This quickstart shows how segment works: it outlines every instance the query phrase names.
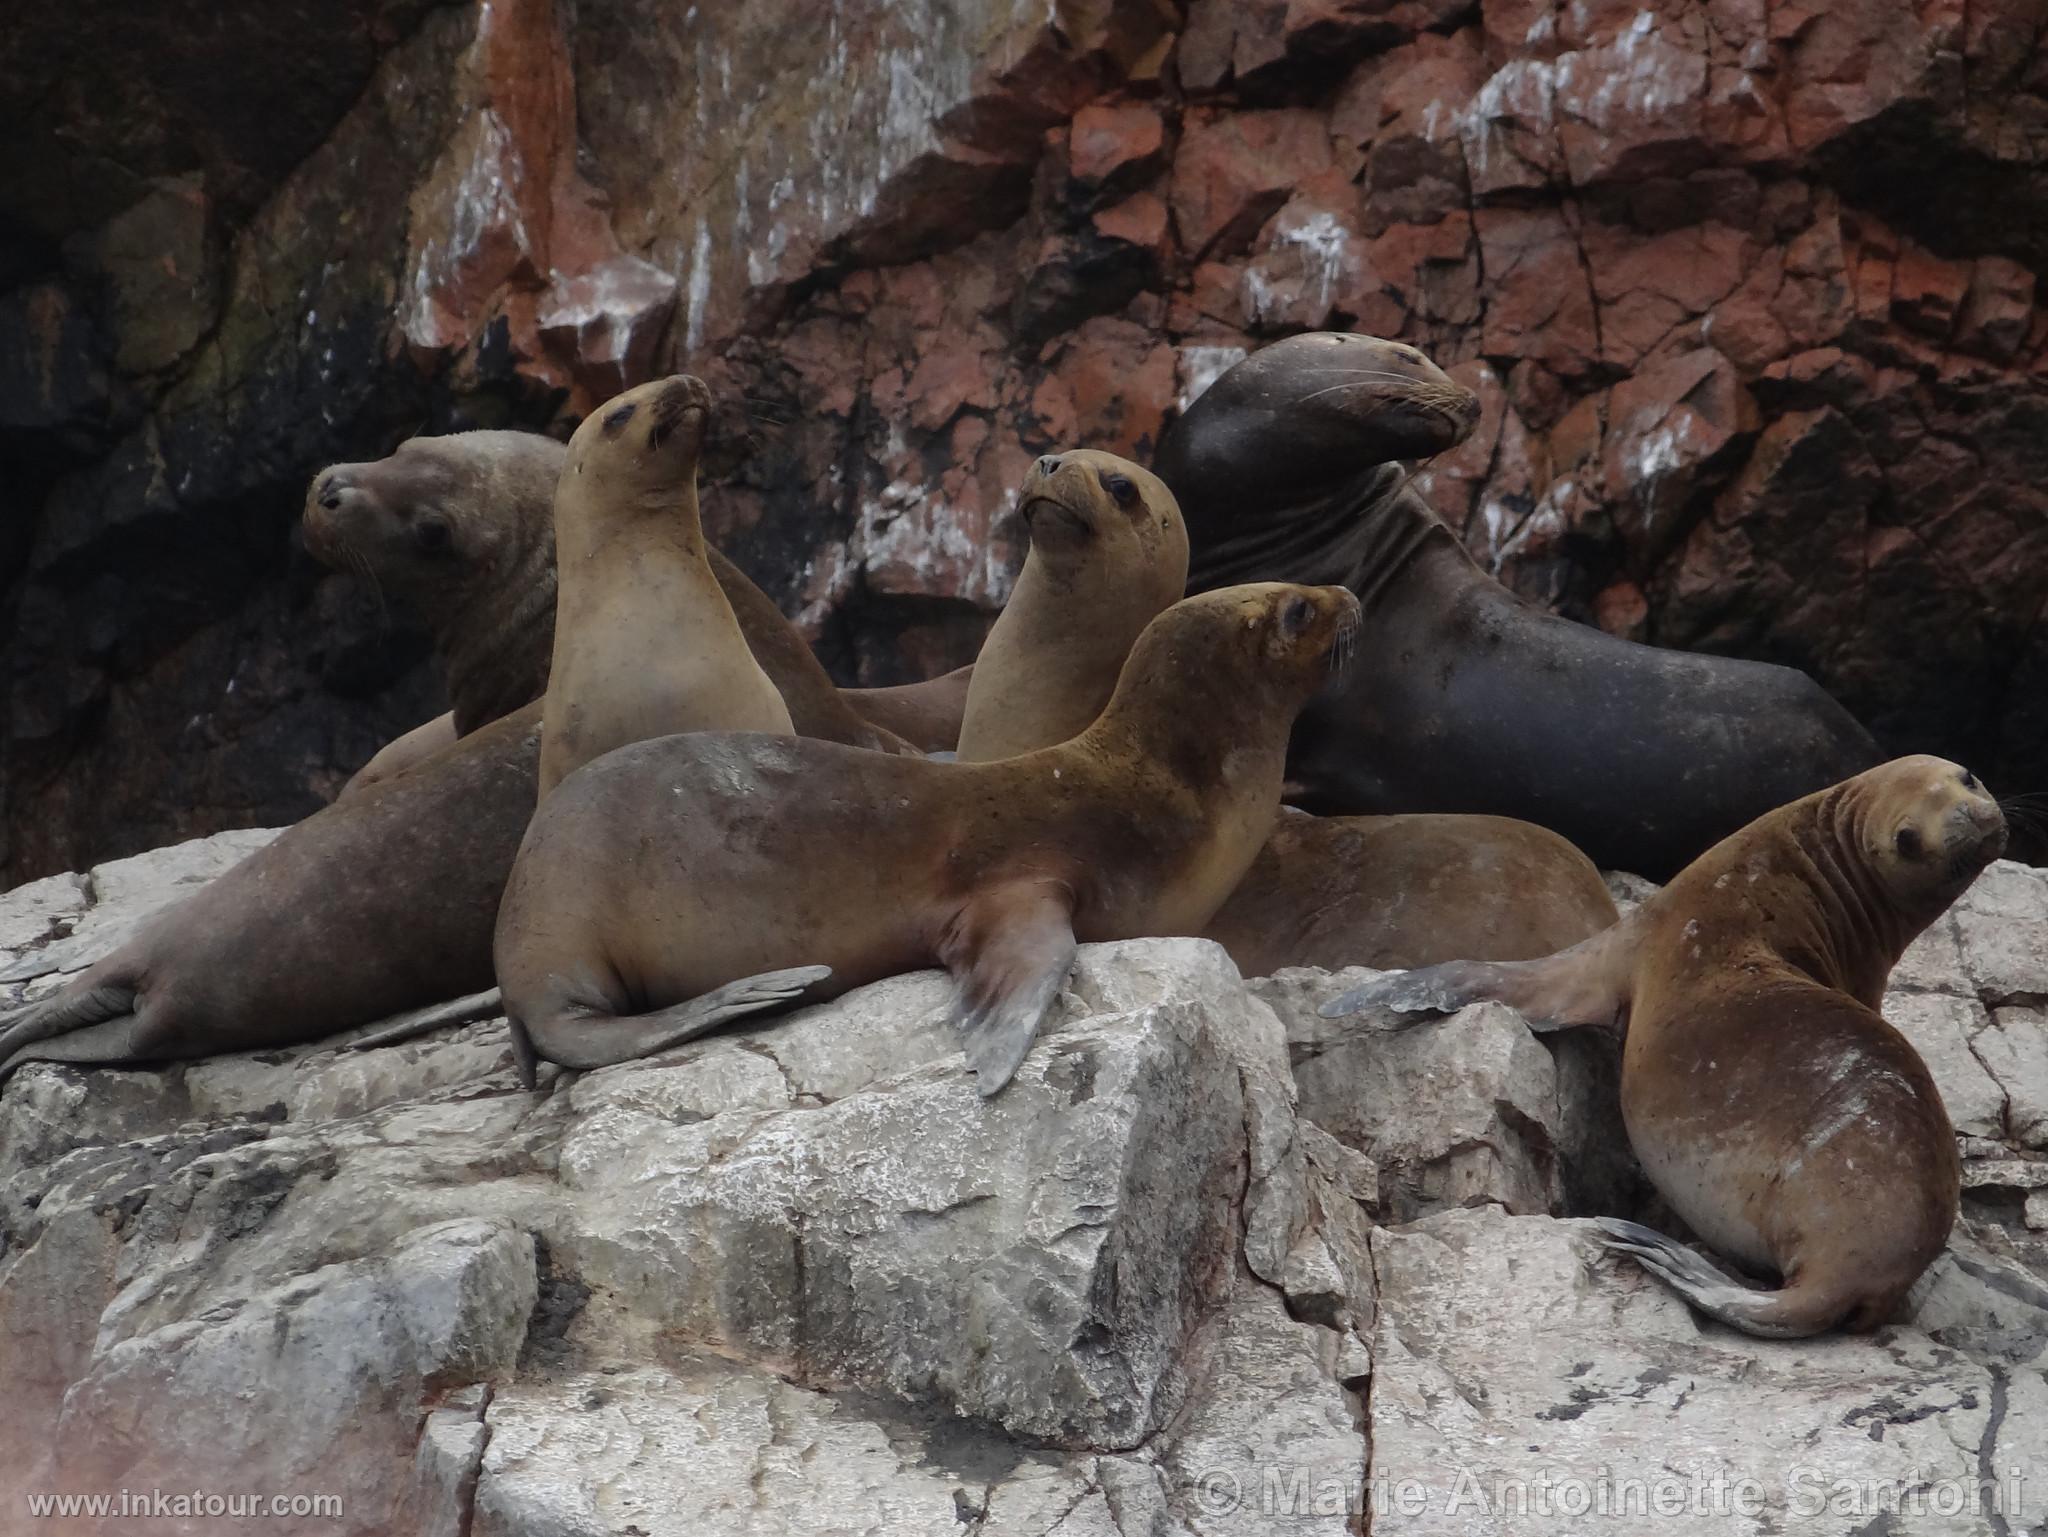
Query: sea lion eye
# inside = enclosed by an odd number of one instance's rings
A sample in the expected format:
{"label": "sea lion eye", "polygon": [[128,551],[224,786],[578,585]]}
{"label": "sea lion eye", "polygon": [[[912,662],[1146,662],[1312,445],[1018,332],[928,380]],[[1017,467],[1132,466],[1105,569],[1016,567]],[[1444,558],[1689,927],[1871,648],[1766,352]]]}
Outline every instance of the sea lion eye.
{"label": "sea lion eye", "polygon": [[1282,632],[1290,639],[1298,637],[1308,629],[1314,620],[1315,612],[1314,605],[1304,598],[1296,597],[1289,600],[1281,610],[1280,620]]}
{"label": "sea lion eye", "polygon": [[1960,782],[1965,789],[1973,791],[1979,789],[1979,783],[1973,773],[1966,769],[1962,772]]}
{"label": "sea lion eye", "polygon": [[1907,859],[1917,859],[1921,856],[1924,846],[1920,833],[1914,827],[1904,827],[1899,830],[1895,838],[1895,847],[1900,856]]}
{"label": "sea lion eye", "polygon": [[1138,491],[1134,482],[1121,475],[1105,472],[1100,476],[1103,487],[1119,507],[1128,509],[1135,504],[1138,498]]}
{"label": "sea lion eye", "polygon": [[427,553],[438,553],[447,549],[450,541],[450,529],[446,522],[436,518],[421,518],[414,523],[412,532],[415,543],[420,550]]}
{"label": "sea lion eye", "polygon": [[607,414],[603,419],[602,428],[607,437],[615,436],[637,412],[637,403],[628,402]]}

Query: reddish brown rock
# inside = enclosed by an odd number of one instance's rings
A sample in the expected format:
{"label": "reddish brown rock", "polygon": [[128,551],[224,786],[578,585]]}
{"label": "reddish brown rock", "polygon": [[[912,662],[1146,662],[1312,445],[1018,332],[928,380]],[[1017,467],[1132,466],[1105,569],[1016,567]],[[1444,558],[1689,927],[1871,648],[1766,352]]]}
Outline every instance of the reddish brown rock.
{"label": "reddish brown rock", "polygon": [[[0,282],[0,443],[19,517],[0,529],[9,697],[0,761],[8,881],[226,825],[302,815],[383,739],[439,705],[420,635],[341,578],[314,578],[289,548],[305,476],[322,462],[378,456],[409,431],[501,423],[557,430],[619,386],[683,365],[711,377],[728,417],[704,490],[706,527],[774,593],[845,680],[901,682],[969,658],[1016,569],[1013,493],[1033,454],[1084,440],[1144,457],[1172,414],[1259,341],[1307,326],[1352,326],[1426,348],[1480,395],[1480,427],[1417,480],[1482,563],[1523,596],[1632,638],[1760,656],[1809,669],[1896,746],[1966,759],[2002,788],[2048,780],[2048,309],[2048,55],[2035,2],[1643,0],[1085,0],[848,0],[801,28],[760,7],[507,0],[286,9],[262,29],[183,1],[116,25],[85,0],[76,34],[96,38],[89,85],[0,170]],[[33,49],[52,54],[71,22],[48,7],[0,40],[0,86],[43,103]],[[273,77],[301,52],[322,66],[288,91]]]}

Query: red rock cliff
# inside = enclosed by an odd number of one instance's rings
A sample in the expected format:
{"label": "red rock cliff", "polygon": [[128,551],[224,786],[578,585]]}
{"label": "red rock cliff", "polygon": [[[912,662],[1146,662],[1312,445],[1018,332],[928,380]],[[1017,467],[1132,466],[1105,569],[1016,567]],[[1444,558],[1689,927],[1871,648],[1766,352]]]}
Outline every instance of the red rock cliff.
{"label": "red rock cliff", "polygon": [[622,384],[685,365],[746,404],[756,442],[706,494],[707,521],[850,679],[897,682],[969,657],[1019,555],[1004,516],[1030,456],[1075,441],[1146,455],[1175,409],[1246,348],[1302,327],[1353,327],[1414,341],[1482,393],[1482,427],[1425,482],[1476,556],[1527,597],[1640,640],[1782,660],[1811,671],[1893,744],[1963,756],[2009,791],[2047,779],[2048,337],[2035,286],[2048,255],[2048,14],[2039,0],[1536,4],[1528,0],[914,0],[700,7],[632,0],[377,1],[228,13],[175,0],[139,23],[105,0],[42,11],[0,42],[0,88],[22,149],[0,171],[0,453],[6,457],[7,881],[217,827],[303,815],[383,739],[439,707],[418,634],[293,549],[303,482],[324,461],[375,456],[412,430],[507,424],[557,428]]}

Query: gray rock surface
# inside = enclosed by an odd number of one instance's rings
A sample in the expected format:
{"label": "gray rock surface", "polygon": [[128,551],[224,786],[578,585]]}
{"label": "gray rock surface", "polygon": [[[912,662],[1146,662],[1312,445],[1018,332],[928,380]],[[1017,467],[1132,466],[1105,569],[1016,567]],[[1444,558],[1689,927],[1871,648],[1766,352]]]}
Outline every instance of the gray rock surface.
{"label": "gray rock surface", "polygon": [[[2011,939],[2048,913],[2048,884],[2002,865],[1902,965],[1888,1011],[1930,1060],[1964,1140],[1967,1219],[1907,1323],[1869,1339],[1763,1346],[1701,1322],[1633,1268],[1601,1259],[1574,1213],[1626,1205],[1611,1169],[1628,1164],[1600,1056],[1487,1005],[1417,1030],[1321,1020],[1314,1006],[1363,974],[1301,971],[1244,983],[1217,947],[1188,939],[1085,947],[1053,1021],[1008,1092],[985,1104],[962,1069],[939,973],[914,974],[646,1061],[518,1088],[501,1020],[361,1053],[341,1041],[129,1073],[30,1066],[0,1091],[0,1439],[16,1451],[7,1493],[165,1488],[334,1496],[344,1512],[266,1521],[268,1532],[528,1537],[865,1531],[1113,1537],[1287,1533],[1639,1533],[1640,1516],[1599,1514],[1600,1496],[1679,1499],[1679,1526],[1709,1532],[2024,1532],[2048,1516],[2023,1479],[2048,1451],[2048,1245],[2029,1226],[2048,1224],[2048,1066],[2038,1055],[2048,960]],[[148,913],[262,841],[234,834],[0,896],[6,958],[84,964]],[[197,1515],[107,1528],[200,1534],[233,1528]],[[1920,1512],[1877,1508],[1886,1483],[1926,1491]],[[1985,1477],[1974,1516],[1934,1503]]]}

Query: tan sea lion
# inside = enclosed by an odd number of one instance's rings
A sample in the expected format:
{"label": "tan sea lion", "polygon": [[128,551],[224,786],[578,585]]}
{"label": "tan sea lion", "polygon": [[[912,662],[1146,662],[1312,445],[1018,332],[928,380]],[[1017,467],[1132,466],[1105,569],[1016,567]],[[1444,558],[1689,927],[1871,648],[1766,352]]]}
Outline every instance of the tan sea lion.
{"label": "tan sea lion", "polygon": [[507,887],[496,939],[497,973],[515,1030],[542,1058],[581,1068],[626,1061],[700,1033],[676,1008],[723,984],[801,966],[830,968],[813,997],[936,963],[957,979],[955,1014],[982,1094],[994,1094],[1018,1067],[1069,968],[1077,942],[1193,932],[1205,922],[1259,850],[1277,810],[1288,726],[1355,624],[1356,601],[1345,591],[1271,584],[1221,591],[1174,605],[1141,634],[1107,710],[1070,743],[990,764],[937,763],[751,734],[692,734],[639,743],[588,765],[540,804]]}
{"label": "tan sea lion", "polygon": [[[1410,966],[1458,956],[1517,960],[1548,954],[1613,924],[1617,910],[1597,869],[1558,835],[1533,824],[1485,816],[1322,818],[1287,812],[1237,888],[1201,932],[1223,944],[1245,975],[1265,975],[1286,966]],[[1017,585],[974,667],[958,746],[961,762],[988,761],[1067,741],[1094,720],[1110,696],[1136,635],[1184,586],[1189,552],[1174,497],[1157,478],[1112,454],[1078,451],[1042,457],[1028,474],[1018,500],[1031,540]]]}
{"label": "tan sea lion", "polygon": [[1124,660],[1147,623],[1182,596],[1188,559],[1187,537],[1174,497],[1151,473],[1116,455],[1090,450],[1071,450],[1038,458],[1019,489],[1019,513],[1030,533],[1029,551],[1015,589],[984,644],[968,691],[957,748],[960,761],[991,761],[1069,740],[1093,724],[1115,689]]}
{"label": "tan sea lion", "polygon": [[1859,1333],[1886,1323],[1945,1243],[1959,1204],[1959,1161],[1952,1129],[1931,1075],[1911,1046],[1879,1013],[1887,977],[1904,950],[2003,849],[2008,832],[1998,805],[1965,768],[1934,757],[1898,758],[1763,816],[1710,849],[1615,928],[1551,957],[1517,963],[1455,962],[1382,978],[1323,1006],[1332,1018],[1369,1005],[1446,1012],[1489,997],[1511,1004],[1538,1030],[1621,1022],[1626,1029],[1621,1096],[1630,1142],[1653,1183],[1678,1215],[1715,1250],[1783,1278],[1778,1290],[1760,1290],[1647,1227],[1608,1219],[1611,1247],[1632,1255],[1700,1311],[1755,1336],[1796,1338],[1840,1326]]}
{"label": "tan sea lion", "polygon": [[1881,757],[1871,736],[1809,678],[1787,667],[1643,646],[1533,608],[1481,569],[1409,482],[1407,462],[1438,455],[1470,433],[1478,401],[1413,347],[1376,338],[1324,332],[1296,335],[1262,348],[1223,374],[1165,433],[1152,468],[1178,497],[1192,541],[1191,589],[1262,580],[1344,583],[1364,604],[1363,653],[1369,658],[1305,709],[1290,752],[1291,801],[1319,814],[1447,812],[1513,816],[1553,828],[1601,865],[1664,880],[1715,841],[1769,809],[1870,766]]}
{"label": "tan sea lion", "polygon": [[711,400],[708,388],[694,376],[680,375],[625,391],[591,414],[573,435],[553,501],[558,582],[553,658],[545,697],[538,791],[543,798],[573,769],[619,746],[657,736],[697,730],[793,732],[790,711],[752,652],[707,559],[697,504],[696,476]]}

